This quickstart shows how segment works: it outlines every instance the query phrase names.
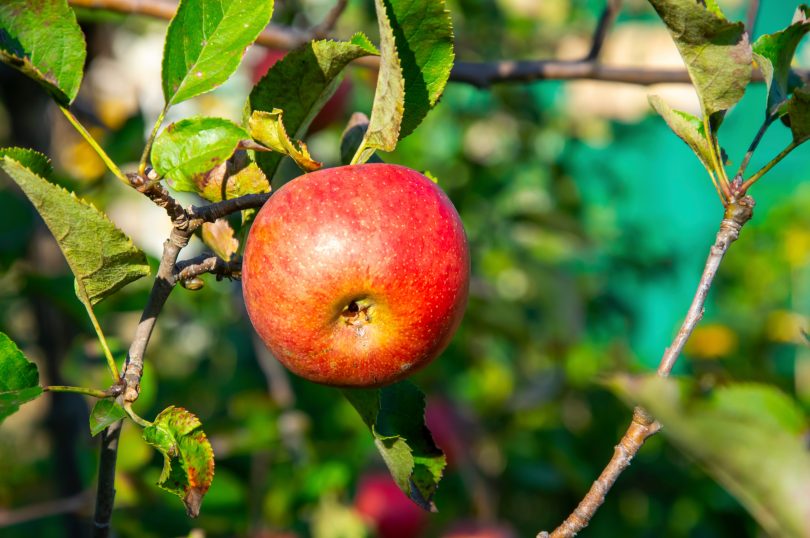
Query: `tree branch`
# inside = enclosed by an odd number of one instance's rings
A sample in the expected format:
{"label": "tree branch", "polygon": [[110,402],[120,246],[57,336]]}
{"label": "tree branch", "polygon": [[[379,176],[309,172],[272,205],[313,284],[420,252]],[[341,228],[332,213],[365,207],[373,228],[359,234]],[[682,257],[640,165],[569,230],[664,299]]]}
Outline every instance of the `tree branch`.
{"label": "tree branch", "polygon": [[[651,415],[640,407],[635,407],[632,422],[616,447],[612,458],[574,511],[568,518],[551,533],[543,531],[538,534],[536,538],[571,538],[586,527],[604,501],[606,495],[619,476],[628,466],[646,440],[660,430],[661,426]],[[739,237],[740,230],[753,216],[754,201],[749,197],[744,197],[738,200],[732,200],[728,205],[708,257],[694,297],[679,331],[671,344],[665,351],[658,367],[658,376],[667,377],[670,373],[683,348],[703,314],[706,299],[722,259],[732,243]]]}
{"label": "tree branch", "polygon": [[270,197],[272,193],[262,193],[258,194],[251,194],[210,204],[202,207],[196,207],[192,206],[188,211],[188,215],[191,220],[190,228],[193,230],[201,226],[203,222],[212,222],[237,211],[261,207]]}
{"label": "tree branch", "polygon": [[31,505],[12,510],[4,509],[0,509],[0,528],[6,527],[57,515],[72,513],[80,511],[87,506],[92,498],[91,491],[88,490],[72,496]]}
{"label": "tree branch", "polygon": [[601,14],[592,38],[592,42],[590,50],[584,59],[588,61],[596,61],[599,57],[608,31],[615,20],[621,7],[621,0],[607,0],[606,5]]}
{"label": "tree branch", "polygon": [[225,261],[217,256],[207,255],[203,255],[195,258],[183,261],[177,263],[175,277],[178,282],[182,282],[206,273],[215,274],[218,280],[224,277],[231,278],[240,278],[241,274],[241,260]]}
{"label": "tree branch", "polygon": [[347,6],[349,0],[337,0],[335,5],[320,24],[314,27],[310,31],[314,37],[322,39],[327,37],[333,30],[339,18],[342,14]]}
{"label": "tree branch", "polygon": [[[544,80],[576,80],[583,79],[643,85],[666,83],[691,83],[686,69],[669,69],[638,67],[616,67],[600,65],[594,58],[574,61],[542,60],[531,61],[455,62],[450,74],[450,81],[468,84],[481,88],[501,83],[521,83]],[[159,0],[68,0],[73,6],[145,15],[169,20],[174,14],[177,5]],[[269,48],[292,49],[318,37],[311,33],[270,24],[257,38],[256,43]],[[379,69],[379,57],[362,57],[352,63],[371,69]],[[806,81],[810,79],[810,71],[796,69],[796,74]],[[762,74],[757,71],[751,79],[755,82],[763,82]],[[591,50],[598,41],[595,34]],[[597,54],[601,49],[601,43],[596,49]]]}

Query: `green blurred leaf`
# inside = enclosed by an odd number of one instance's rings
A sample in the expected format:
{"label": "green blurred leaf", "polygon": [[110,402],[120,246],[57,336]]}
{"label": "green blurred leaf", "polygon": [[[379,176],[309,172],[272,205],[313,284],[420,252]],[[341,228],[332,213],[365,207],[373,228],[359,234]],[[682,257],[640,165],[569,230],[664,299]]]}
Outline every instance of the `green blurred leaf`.
{"label": "green blurred leaf", "polygon": [[[294,138],[302,138],[310,122],[335,91],[340,81],[340,76],[345,66],[355,58],[379,53],[363,34],[356,34],[349,43],[326,40],[314,41],[290,52],[272,66],[267,73],[252,90],[247,105],[247,113],[251,114],[255,111],[271,112],[276,109],[284,110],[283,124],[286,131]],[[257,161],[268,178],[272,178],[283,156],[270,153],[256,155]]]}
{"label": "green blurred leaf", "polygon": [[96,402],[90,414],[89,421],[90,429],[92,436],[96,435],[114,423],[126,417],[126,411],[117,403],[111,399],[101,399]]}
{"label": "green blurred leaf", "polygon": [[152,148],[151,161],[154,168],[161,177],[168,177],[174,190],[202,193],[208,190],[211,179],[207,173],[224,163],[236,150],[240,142],[250,138],[246,130],[227,119],[208,117],[195,117],[181,120],[168,126],[156,139]]}
{"label": "green blurred leaf", "polygon": [[753,45],[753,51],[765,79],[768,89],[766,116],[779,115],[779,109],[788,98],[790,93],[789,77],[791,72],[790,66],[797,47],[802,38],[810,29],[810,22],[808,18],[810,11],[807,5],[801,5],[796,10],[792,24],[785,29],[774,33],[760,36]]}
{"label": "green blurred leaf", "polygon": [[697,389],[693,384],[663,379],[653,375],[615,378],[611,384],[614,391],[630,405],[641,405],[650,411],[663,425],[662,432],[685,453],[694,458],[719,482],[739,500],[767,532],[774,536],[807,538],[810,518],[810,451],[799,431],[807,426],[807,419],[792,400],[771,386],[750,384],[717,388],[708,398],[696,397]]}
{"label": "green blurred leaf", "polygon": [[787,105],[787,113],[790,120],[790,127],[795,141],[800,143],[810,137],[810,86],[806,85],[804,87],[794,90],[793,94]]}
{"label": "green blurred leaf", "polygon": [[[29,169],[28,164],[34,169],[43,170],[47,162],[46,158],[33,152],[20,153],[16,150],[10,150],[10,156],[0,151],[0,166],[20,187],[35,207],[56,239],[75,277],[79,298],[90,305],[96,304],[129,283],[148,275],[150,271],[144,254],[132,244],[131,240],[110,222],[104,213],[60,187],[53,184]],[[15,160],[14,155],[20,158],[25,157],[24,163]]]}
{"label": "green blurred leaf", "polygon": [[162,67],[162,77],[164,98],[167,106],[175,104],[211,90],[226,81],[236,70],[247,46],[251,44],[270,21],[273,10],[273,0],[181,0],[167,31]]}
{"label": "green blurred leaf", "polygon": [[358,412],[371,431],[376,445],[392,476],[401,490],[423,509],[436,512],[433,498],[446,465],[445,455],[436,445],[424,422],[425,398],[422,392],[410,382],[404,381],[379,389],[344,389],[343,393]]}
{"label": "green blurred leaf", "polygon": [[6,418],[17,411],[21,405],[36,398],[43,392],[40,386],[37,366],[28,360],[13,341],[5,334],[0,331],[0,424]]}
{"label": "green blurred leaf", "polygon": [[159,479],[158,486],[182,498],[189,517],[197,517],[203,497],[211,485],[214,474],[214,453],[197,417],[185,409],[169,406],[158,415],[153,424],[143,429],[143,438],[164,455],[164,466]]}
{"label": "green blurred leaf", "polygon": [[651,95],[649,101],[651,105],[678,137],[679,137],[690,147],[706,168],[708,170],[712,170],[711,159],[711,149],[705,135],[705,131],[702,121],[698,118],[685,112],[674,110],[662,99],[659,96]]}
{"label": "green blurred leaf", "polygon": [[[668,28],[682,57],[699,97],[704,115],[711,116],[728,109],[740,100],[751,78],[752,66],[752,52],[743,23],[731,23],[721,16],[718,9],[709,9],[696,0],[649,0]],[[716,115],[713,129],[717,129],[721,118]]]}
{"label": "green blurred leaf", "polygon": [[0,60],[39,82],[61,105],[68,105],[75,99],[81,83],[86,55],[85,40],[74,13],[65,0],[4,0],[0,5]]}
{"label": "green blurred leaf", "polygon": [[304,172],[310,172],[322,168],[322,163],[312,159],[305,143],[299,140],[294,141],[290,139],[285,129],[283,121],[283,111],[275,108],[272,112],[260,111],[254,111],[248,121],[250,136],[256,141],[277,152],[289,156]]}

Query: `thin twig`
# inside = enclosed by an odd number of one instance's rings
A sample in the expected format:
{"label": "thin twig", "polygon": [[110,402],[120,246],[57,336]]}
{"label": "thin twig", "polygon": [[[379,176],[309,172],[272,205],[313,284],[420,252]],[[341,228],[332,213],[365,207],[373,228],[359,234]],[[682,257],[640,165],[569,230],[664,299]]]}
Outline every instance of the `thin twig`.
{"label": "thin twig", "polygon": [[30,521],[37,520],[58,515],[78,512],[89,506],[89,503],[92,498],[92,491],[88,490],[75,495],[60,499],[53,500],[35,504],[11,510],[9,509],[0,509],[0,528],[12,526]]}
{"label": "thin twig", "polygon": [[44,386],[42,391],[51,392],[62,392],[75,393],[93,397],[101,399],[110,397],[114,394],[109,390],[104,391],[85,387],[81,387],[57,385]]}
{"label": "thin twig", "polygon": [[771,115],[769,113],[766,117],[751,143],[743,159],[737,172],[734,177],[735,180],[741,180],[744,173],[754,152],[758,146],[764,134],[777,117],[775,114]]}
{"label": "thin twig", "polygon": [[[612,458],[574,511],[567,519],[550,534],[544,531],[537,534],[538,538],[572,538],[585,528],[603,503],[608,492],[619,476],[629,465],[647,438],[659,431],[661,426],[652,416],[640,407],[635,407],[632,422],[616,447]],[[727,206],[714,243],[711,248],[700,280],[692,302],[679,331],[671,344],[665,351],[659,365],[658,375],[664,377],[668,376],[688,339],[702,316],[706,299],[720,263],[731,244],[738,238],[741,228],[752,218],[754,202],[749,196],[736,200],[732,200]]]}
{"label": "thin twig", "polygon": [[751,0],[749,4],[746,16],[746,28],[749,36],[749,40],[753,41],[753,37],[755,36],[755,28],[759,13],[760,4],[760,0]]}
{"label": "thin twig", "polygon": [[93,538],[108,538],[110,534],[110,524],[115,495],[115,473],[118,443],[123,422],[117,421],[101,432],[101,440],[99,466],[99,474],[93,523]]}
{"label": "thin twig", "polygon": [[755,183],[766,173],[776,165],[794,149],[810,138],[809,136],[801,139],[793,141],[773,159],[754,174],[749,179],[745,181],[739,189],[741,193],[746,193],[751,186]]}
{"label": "thin twig", "polygon": [[204,222],[212,222],[218,219],[238,211],[261,207],[270,197],[272,193],[262,193],[258,194],[251,194],[211,204],[201,207],[192,206],[187,212],[192,222],[191,226],[194,230]]}
{"label": "thin twig", "polygon": [[203,255],[195,258],[177,263],[176,270],[176,281],[181,282],[193,278],[206,273],[210,273],[216,275],[218,279],[226,277],[229,278],[239,278],[241,273],[241,260],[225,261],[217,256],[207,255]]}
{"label": "thin twig", "polygon": [[320,24],[312,28],[310,32],[315,38],[322,39],[328,36],[333,30],[338,20],[347,6],[349,0],[337,0],[335,5]]}
{"label": "thin twig", "polygon": [[605,7],[602,12],[596,28],[593,34],[591,48],[583,60],[590,61],[595,61],[598,59],[602,49],[609,29],[615,20],[621,7],[621,0],[607,0]]}

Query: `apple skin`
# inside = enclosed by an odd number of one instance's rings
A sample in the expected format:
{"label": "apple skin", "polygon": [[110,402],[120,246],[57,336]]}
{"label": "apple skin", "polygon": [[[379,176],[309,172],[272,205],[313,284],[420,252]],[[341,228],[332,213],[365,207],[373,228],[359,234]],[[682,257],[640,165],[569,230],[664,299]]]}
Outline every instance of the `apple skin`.
{"label": "apple skin", "polygon": [[345,387],[379,387],[401,380],[429,363],[444,350],[461,321],[468,295],[470,260],[466,236],[457,211],[439,187],[423,175],[405,167],[388,164],[367,164],[325,169],[300,176],[280,188],[259,211],[249,233],[242,265],[242,285],[247,311],[255,329],[273,355],[293,373],[317,383]]}
{"label": "apple skin", "polygon": [[427,523],[428,514],[413,503],[399,488],[388,473],[374,473],[362,477],[359,482],[354,504],[356,509],[371,525],[375,529],[377,538],[416,538],[422,534]]}
{"label": "apple skin", "polygon": [[[352,84],[348,78],[343,78],[335,91],[312,120],[307,130],[308,135],[322,130],[336,122],[343,119],[349,106]],[[276,49],[267,49],[264,55],[252,68],[252,81],[253,85],[257,84],[266,74],[271,67],[286,55],[287,51]]]}

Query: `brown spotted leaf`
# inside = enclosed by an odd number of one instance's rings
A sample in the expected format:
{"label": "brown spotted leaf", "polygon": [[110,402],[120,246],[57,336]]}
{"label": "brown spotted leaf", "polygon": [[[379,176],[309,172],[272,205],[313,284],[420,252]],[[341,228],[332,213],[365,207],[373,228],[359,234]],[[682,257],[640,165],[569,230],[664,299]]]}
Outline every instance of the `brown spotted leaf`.
{"label": "brown spotted leaf", "polygon": [[164,466],[158,482],[159,487],[177,495],[183,500],[187,513],[191,517],[197,517],[203,497],[210,487],[214,473],[214,456],[213,451],[199,420],[195,415],[182,408],[171,406],[162,411],[151,425],[144,428],[143,438],[164,455]]}

